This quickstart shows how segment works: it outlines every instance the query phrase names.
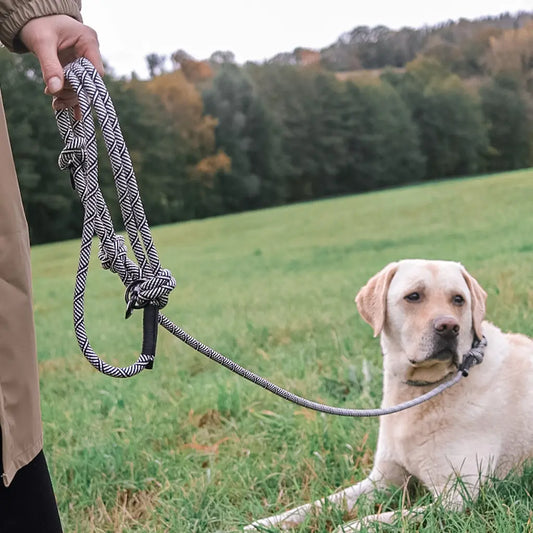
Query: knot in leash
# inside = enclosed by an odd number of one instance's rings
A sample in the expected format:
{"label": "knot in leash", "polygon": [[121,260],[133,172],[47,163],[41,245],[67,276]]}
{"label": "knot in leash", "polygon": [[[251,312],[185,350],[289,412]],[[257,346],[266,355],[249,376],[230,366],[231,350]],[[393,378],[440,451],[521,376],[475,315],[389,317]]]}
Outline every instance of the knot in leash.
{"label": "knot in leash", "polygon": [[165,269],[161,269],[157,276],[152,277],[148,279],[138,279],[129,284],[126,290],[125,297],[127,305],[126,314],[126,318],[130,317],[133,310],[143,308],[149,304],[161,309],[167,305],[170,292],[175,288],[176,282],[169,270]]}
{"label": "knot in leash", "polygon": [[150,304],[154,305],[159,309],[161,309],[167,305],[170,292],[176,287],[176,282],[170,271],[166,269],[161,269],[158,274],[145,280],[141,279],[138,284],[135,293],[136,304],[140,307]]}
{"label": "knot in leash", "polygon": [[85,160],[85,138],[77,136],[71,133],[66,141],[65,145],[58,158],[58,165],[61,170],[71,169],[82,165]]}

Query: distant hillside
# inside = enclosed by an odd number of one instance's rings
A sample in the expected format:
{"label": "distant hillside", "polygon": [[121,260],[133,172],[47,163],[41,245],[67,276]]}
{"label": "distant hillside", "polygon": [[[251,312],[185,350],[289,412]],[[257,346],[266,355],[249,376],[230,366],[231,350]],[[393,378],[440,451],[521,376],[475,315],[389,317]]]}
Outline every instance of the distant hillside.
{"label": "distant hillside", "polygon": [[474,75],[481,74],[483,70],[483,59],[489,49],[491,37],[497,37],[507,30],[521,28],[533,21],[533,12],[506,13],[496,17],[486,17],[474,20],[460,19],[417,29],[406,27],[396,30],[381,26],[371,27],[359,26],[341,35],[335,43],[321,50],[313,50],[297,47],[293,52],[281,53],[271,59],[269,63],[299,65],[321,64],[326,69],[337,72],[367,69],[378,69],[389,66],[394,67],[403,67],[419,54],[433,56],[450,66],[456,72],[463,75]]}

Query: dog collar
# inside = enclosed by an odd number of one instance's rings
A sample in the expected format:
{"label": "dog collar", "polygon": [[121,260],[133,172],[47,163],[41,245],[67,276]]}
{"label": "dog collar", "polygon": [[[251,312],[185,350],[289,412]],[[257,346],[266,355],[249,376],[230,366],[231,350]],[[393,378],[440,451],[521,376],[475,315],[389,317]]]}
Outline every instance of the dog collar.
{"label": "dog collar", "polygon": [[469,375],[469,371],[472,366],[480,364],[483,362],[484,355],[484,351],[487,345],[487,340],[484,335],[481,339],[475,338],[471,349],[464,355],[462,363],[458,366],[458,370],[462,373],[463,377],[467,377]]}
{"label": "dog collar", "polygon": [[448,380],[451,376],[455,374],[455,371],[451,371],[442,378],[436,381],[414,380],[408,380],[404,381],[404,384],[415,387],[423,387],[427,386],[438,385]]}

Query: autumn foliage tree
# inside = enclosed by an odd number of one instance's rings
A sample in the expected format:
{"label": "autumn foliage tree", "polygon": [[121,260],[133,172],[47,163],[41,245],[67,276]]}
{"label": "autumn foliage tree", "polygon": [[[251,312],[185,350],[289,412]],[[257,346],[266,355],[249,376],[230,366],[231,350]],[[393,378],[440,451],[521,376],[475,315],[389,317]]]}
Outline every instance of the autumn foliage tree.
{"label": "autumn foliage tree", "polygon": [[186,52],[182,50],[178,50],[171,55],[171,60],[175,70],[181,70],[187,80],[194,84],[199,84],[211,79],[213,76],[213,71],[211,67],[210,62],[205,60],[199,61],[195,59]]}
{"label": "autumn foliage tree", "polygon": [[180,146],[175,147],[186,154],[187,177],[186,186],[186,196],[191,199],[190,207],[195,216],[205,216],[210,212],[208,206],[212,203],[214,211],[221,210],[214,207],[219,201],[213,193],[216,177],[219,172],[228,171],[231,164],[230,159],[221,151],[215,151],[215,128],[217,124],[217,119],[204,114],[202,97],[194,85],[189,81],[181,69],[152,78],[145,85],[147,90],[152,94],[156,95],[172,124],[177,129]]}
{"label": "autumn foliage tree", "polygon": [[511,75],[521,80],[525,87],[533,94],[533,21],[524,27],[517,29],[509,30],[496,37],[490,38],[490,48],[486,56],[486,61],[491,73],[495,75],[500,74]]}

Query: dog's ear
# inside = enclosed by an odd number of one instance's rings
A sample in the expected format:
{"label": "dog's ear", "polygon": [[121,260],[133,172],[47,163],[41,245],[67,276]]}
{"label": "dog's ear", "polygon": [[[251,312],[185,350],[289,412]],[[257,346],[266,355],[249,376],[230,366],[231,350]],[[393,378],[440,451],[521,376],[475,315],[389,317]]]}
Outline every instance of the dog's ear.
{"label": "dog's ear", "polygon": [[487,294],[475,278],[472,276],[462,266],[462,273],[471,295],[471,308],[473,320],[473,328],[478,339],[482,339],[482,331],[481,324],[485,316]]}
{"label": "dog's ear", "polygon": [[360,290],[355,299],[358,310],[362,317],[374,330],[374,337],[377,337],[381,332],[385,323],[387,294],[392,279],[398,268],[398,263],[394,262],[389,264],[382,270],[371,278],[364,287]]}

